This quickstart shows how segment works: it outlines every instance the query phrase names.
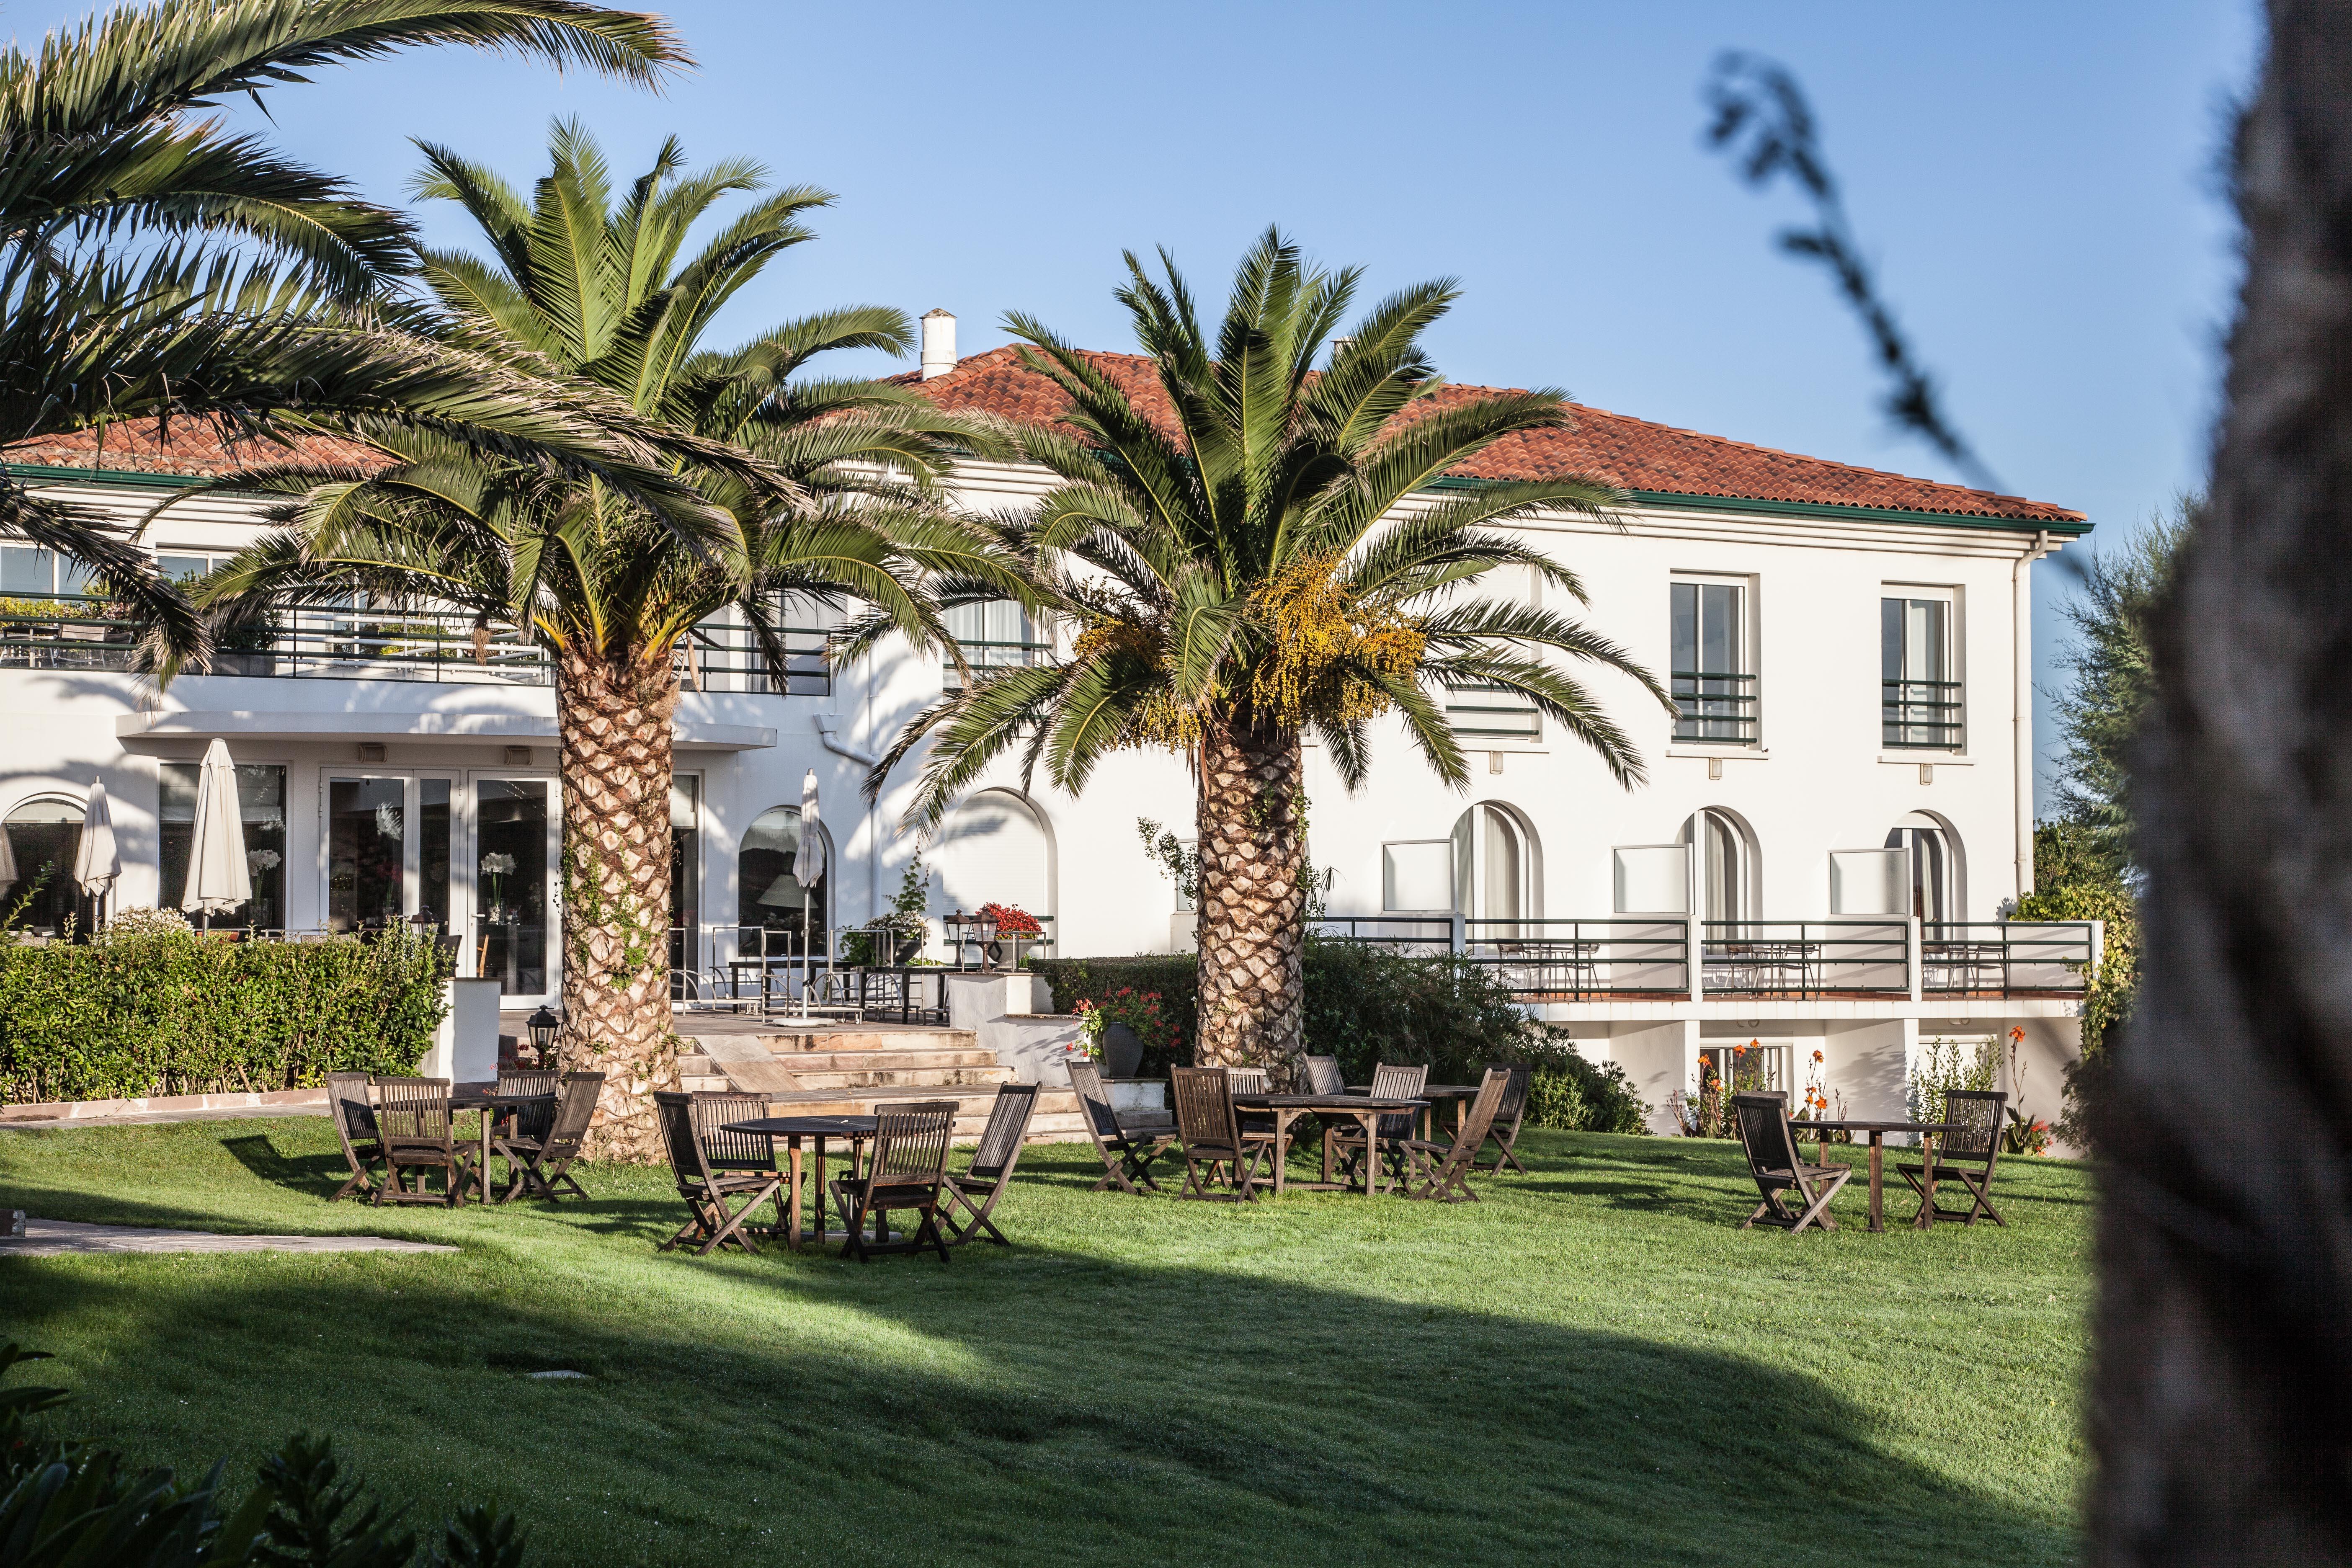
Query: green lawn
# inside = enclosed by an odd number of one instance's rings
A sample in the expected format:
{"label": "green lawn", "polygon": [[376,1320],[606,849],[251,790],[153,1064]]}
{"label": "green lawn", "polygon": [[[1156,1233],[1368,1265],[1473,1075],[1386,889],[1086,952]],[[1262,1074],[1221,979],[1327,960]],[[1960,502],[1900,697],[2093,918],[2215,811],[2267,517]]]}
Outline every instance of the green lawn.
{"label": "green lawn", "polygon": [[[461,1254],[0,1258],[4,1331],[60,1356],[38,1371],[79,1392],[58,1428],[112,1440],[147,1461],[247,1465],[299,1426],[328,1430],[383,1490],[433,1510],[461,1498],[493,1500],[523,1516],[543,1563],[1291,1562],[2030,1563],[2068,1562],[2084,1455],[2077,1412],[2090,1293],[2090,1180],[2074,1165],[2017,1161],[2001,1169],[2011,1227],[1865,1234],[1859,1179],[1839,1201],[1837,1235],[1738,1231],[1753,1193],[1732,1144],[1530,1132],[1529,1176],[1483,1179],[1484,1204],[1446,1207],[1311,1194],[1245,1207],[1090,1194],[1090,1150],[1033,1148],[998,1214],[1019,1246],[856,1264],[781,1252],[704,1260],[654,1252],[681,1213],[663,1171],[591,1169],[592,1205],[383,1211],[322,1202],[341,1160],[322,1119],[0,1134],[0,1203],[46,1216],[276,1232],[365,1232],[456,1243]],[[533,1381],[524,1373],[562,1366],[593,1381]]]}

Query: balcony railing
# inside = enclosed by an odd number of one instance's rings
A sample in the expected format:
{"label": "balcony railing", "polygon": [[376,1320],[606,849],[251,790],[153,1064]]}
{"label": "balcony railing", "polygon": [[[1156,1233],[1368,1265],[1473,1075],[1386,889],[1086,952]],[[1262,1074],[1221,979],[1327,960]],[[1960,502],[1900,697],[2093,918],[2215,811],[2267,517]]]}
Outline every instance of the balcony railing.
{"label": "balcony railing", "polygon": [[1671,674],[1671,694],[1680,711],[1673,735],[1677,742],[1725,744],[1754,744],[1759,738],[1759,681],[1757,676],[1719,672],[1675,671]]}
{"label": "balcony railing", "polygon": [[[998,670],[1042,666],[1051,661],[1055,647],[1050,641],[1019,641],[958,639],[967,663],[976,676],[984,677]],[[962,678],[952,659],[942,660],[943,689],[950,692],[961,691]]]}
{"label": "balcony railing", "polygon": [[1958,681],[1888,679],[1883,681],[1883,743],[1887,747],[1956,750],[1963,744],[1962,684]]}
{"label": "balcony railing", "polygon": [[[268,626],[230,631],[205,667],[188,673],[251,678],[361,679],[541,687],[551,684],[551,667],[546,651],[505,622],[480,624],[465,613],[360,609],[329,606],[281,611]],[[0,669],[130,671],[139,668],[138,627],[110,615],[103,600],[58,595],[0,596]],[[830,691],[825,632],[812,628],[787,628],[788,667],[779,679],[745,627],[710,623],[698,627],[676,657],[682,678],[705,689],[820,695]]]}
{"label": "balcony railing", "polygon": [[1531,742],[1541,738],[1539,709],[1523,694],[1499,687],[1478,685],[1454,689],[1448,695],[1444,710],[1456,735],[1465,741],[1499,740]]}
{"label": "balcony railing", "polygon": [[[1703,921],[1693,953],[1691,921],[1681,916],[1567,919],[1484,919],[1432,913],[1327,916],[1315,923],[1315,935],[1381,946],[1414,956],[1453,955],[1496,973],[1517,1000],[1530,1005],[1646,997],[1805,1000],[1901,1000],[1916,994],[1911,921],[1895,917],[1853,917],[1817,921]],[[1990,999],[2080,996],[2095,959],[2097,939],[2093,922],[1929,922],[1919,928],[1916,995]]]}

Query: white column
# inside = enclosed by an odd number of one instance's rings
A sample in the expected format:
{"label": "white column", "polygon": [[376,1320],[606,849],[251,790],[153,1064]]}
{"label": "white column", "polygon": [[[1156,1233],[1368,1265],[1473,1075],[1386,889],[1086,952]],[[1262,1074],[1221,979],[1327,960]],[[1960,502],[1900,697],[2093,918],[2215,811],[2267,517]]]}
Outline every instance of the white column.
{"label": "white column", "polygon": [[2032,565],[2052,549],[2048,532],[2037,531],[2033,542],[2013,566],[2013,757],[2015,774],[2015,871],[2017,894],[2021,899],[2033,890],[2034,764],[2033,726]]}

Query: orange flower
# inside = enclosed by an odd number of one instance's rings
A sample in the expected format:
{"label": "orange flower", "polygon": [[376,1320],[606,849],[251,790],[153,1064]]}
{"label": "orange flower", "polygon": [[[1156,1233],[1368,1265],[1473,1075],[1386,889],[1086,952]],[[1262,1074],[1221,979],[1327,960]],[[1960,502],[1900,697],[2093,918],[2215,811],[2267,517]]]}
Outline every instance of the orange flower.
{"label": "orange flower", "polygon": [[2013,1026],[2009,1032],[2012,1043],[2021,1044],[2024,1037],[2024,1032],[2021,1026]]}
{"label": "orange flower", "polygon": [[1811,1056],[1811,1059],[1817,1063],[1821,1062],[1824,1059],[1822,1051],[1816,1049]]}

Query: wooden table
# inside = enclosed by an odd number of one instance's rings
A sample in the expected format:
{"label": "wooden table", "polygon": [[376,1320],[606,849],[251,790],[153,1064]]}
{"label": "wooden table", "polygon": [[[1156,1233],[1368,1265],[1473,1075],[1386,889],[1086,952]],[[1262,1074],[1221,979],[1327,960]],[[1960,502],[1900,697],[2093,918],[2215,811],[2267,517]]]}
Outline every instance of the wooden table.
{"label": "wooden table", "polygon": [[[1275,1119],[1275,1191],[1278,1194],[1286,1190],[1286,1165],[1291,1123],[1307,1114],[1354,1117],[1367,1138],[1363,1192],[1371,1196],[1379,1181],[1379,1118],[1383,1115],[1426,1112],[1430,1101],[1420,1099],[1374,1099],[1360,1094],[1285,1094],[1244,1092],[1232,1096],[1235,1108],[1270,1111]],[[1306,1190],[1346,1190],[1349,1184],[1334,1183],[1328,1160],[1320,1182],[1297,1184]]]}
{"label": "wooden table", "polygon": [[451,1103],[453,1114],[468,1110],[479,1112],[478,1159],[474,1181],[485,1205],[504,1200],[492,1198],[488,1184],[488,1169],[493,1124],[499,1119],[492,1112],[502,1110],[515,1110],[534,1106],[553,1106],[557,1097],[553,1094],[499,1093],[488,1089],[478,1088],[453,1088]]}
{"label": "wooden table", "polygon": [[[824,1222],[826,1208],[825,1169],[827,1139],[841,1138],[849,1142],[851,1174],[856,1173],[861,1145],[877,1132],[878,1118],[872,1116],[790,1116],[748,1120],[726,1124],[725,1131],[784,1138],[788,1143],[787,1210],[782,1237],[788,1247],[797,1251],[805,1240],[821,1244],[839,1234],[829,1230]],[[814,1140],[814,1179],[817,1224],[814,1231],[804,1231],[802,1188],[803,1137]]]}
{"label": "wooden table", "polygon": [[[1480,1085],[1425,1085],[1420,1091],[1421,1097],[1433,1102],[1449,1100],[1454,1101],[1454,1123],[1457,1136],[1466,1122],[1468,1102],[1480,1091]],[[1421,1133],[1424,1141],[1433,1141],[1434,1103],[1423,1109],[1421,1117]],[[1347,1085],[1347,1090],[1351,1096],[1370,1093],[1370,1085]]]}
{"label": "wooden table", "polygon": [[[1791,1131],[1814,1131],[1818,1135],[1836,1131],[1868,1134],[1868,1231],[1883,1234],[1883,1142],[1887,1132],[1910,1132],[1930,1135],[1954,1131],[1954,1124],[1850,1120],[1790,1122]],[[1935,1159],[1933,1144],[1922,1145],[1928,1186],[1933,1189]],[[1826,1163],[1827,1139],[1823,1136],[1817,1139],[1817,1163]],[[1915,1221],[1915,1228],[1926,1228],[1925,1225]]]}

